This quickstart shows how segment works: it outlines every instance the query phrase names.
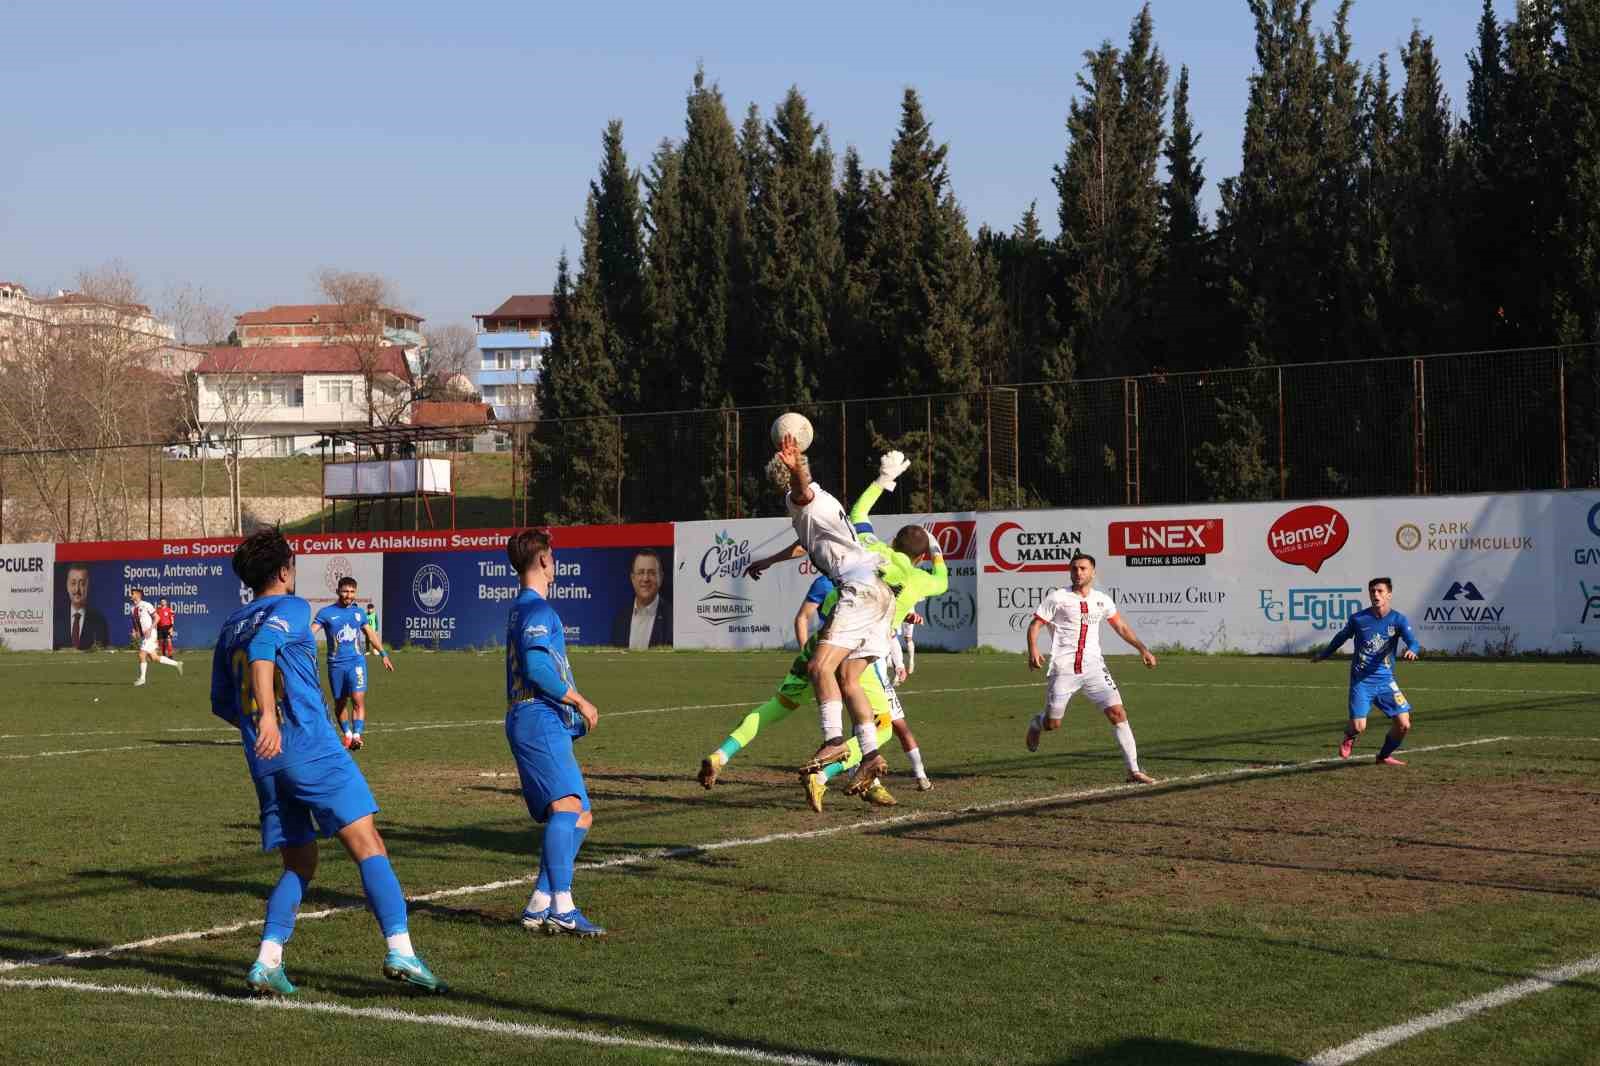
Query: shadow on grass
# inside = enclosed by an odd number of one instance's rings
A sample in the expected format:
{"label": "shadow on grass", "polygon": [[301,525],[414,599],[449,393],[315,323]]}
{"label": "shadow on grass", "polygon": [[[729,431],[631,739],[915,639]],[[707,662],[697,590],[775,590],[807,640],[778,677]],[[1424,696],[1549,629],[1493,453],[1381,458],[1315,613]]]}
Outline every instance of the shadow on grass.
{"label": "shadow on grass", "polygon": [[1135,1066],[1248,1066],[1295,1066],[1299,1059],[1275,1054],[1205,1046],[1188,1042],[1155,1038],[1130,1038],[1068,1058],[1052,1060],[1048,1066],[1115,1066],[1120,1063]]}

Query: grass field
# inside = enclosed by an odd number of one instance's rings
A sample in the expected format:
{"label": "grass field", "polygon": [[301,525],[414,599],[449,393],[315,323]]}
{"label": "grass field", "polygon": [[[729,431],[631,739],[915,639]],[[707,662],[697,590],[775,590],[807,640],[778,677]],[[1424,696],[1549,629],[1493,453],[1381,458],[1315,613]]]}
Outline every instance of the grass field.
{"label": "grass field", "polygon": [[[383,947],[352,864],[330,843],[285,959],[307,1009],[293,1012],[241,996],[276,858],[259,854],[254,798],[235,739],[207,711],[209,657],[191,653],[186,677],[157,666],[138,690],[130,655],[0,655],[0,1057],[7,1061],[443,1063],[521,1059],[570,1063],[705,1061],[719,1044],[737,1061],[1289,1064],[1575,962],[1573,979],[1381,1047],[1360,1061],[1380,1064],[1600,1062],[1600,670],[1589,664],[1406,663],[1400,676],[1417,711],[1407,769],[1374,767],[1375,730],[1347,764],[1332,758],[1343,714],[1344,667],[1261,659],[1170,657],[1153,673],[1113,659],[1154,787],[1126,787],[1108,725],[1084,703],[1030,756],[1021,735],[1042,691],[1016,657],[924,655],[903,695],[937,787],[921,794],[895,776],[899,807],[878,810],[832,792],[822,816],[809,812],[790,768],[815,747],[815,713],[807,708],[753,742],[709,794],[692,780],[699,760],[784,672],[786,655],[577,652],[574,673],[603,712],[599,729],[579,747],[597,812],[575,885],[580,905],[611,934],[599,942],[527,934],[516,925],[537,849],[500,726],[504,668],[498,655],[404,653],[374,682],[369,745],[358,757],[384,810],[378,820],[412,904],[412,933],[421,954],[454,988],[442,998],[407,996],[377,973]],[[101,951],[187,931],[208,935]]]}

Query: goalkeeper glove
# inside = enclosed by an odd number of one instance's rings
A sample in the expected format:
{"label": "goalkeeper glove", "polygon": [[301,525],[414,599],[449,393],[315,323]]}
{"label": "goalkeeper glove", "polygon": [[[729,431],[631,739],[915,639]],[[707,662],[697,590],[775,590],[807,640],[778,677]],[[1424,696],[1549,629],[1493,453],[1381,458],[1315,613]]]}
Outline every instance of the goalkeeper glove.
{"label": "goalkeeper glove", "polygon": [[874,483],[885,491],[894,491],[896,484],[896,479],[907,471],[912,463],[900,451],[891,451],[884,454],[880,460],[880,472]]}

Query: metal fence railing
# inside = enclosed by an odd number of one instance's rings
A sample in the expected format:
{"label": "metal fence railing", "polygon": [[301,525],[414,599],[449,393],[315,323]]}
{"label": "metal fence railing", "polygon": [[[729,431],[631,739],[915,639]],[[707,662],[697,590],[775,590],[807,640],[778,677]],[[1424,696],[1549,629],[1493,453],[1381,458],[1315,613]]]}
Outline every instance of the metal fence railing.
{"label": "metal fence railing", "polygon": [[[966,393],[627,415],[588,420],[508,422],[461,429],[454,515],[457,525],[509,525],[565,519],[663,521],[782,513],[763,477],[772,420],[796,408],[813,420],[817,436],[809,453],[816,478],[845,497],[872,479],[880,452],[896,446],[917,461],[895,501],[900,510],[917,511],[1509,491],[1600,486],[1600,345],[1582,345],[1054,382],[1020,383]],[[317,458],[173,458],[161,444],[78,451],[0,451],[0,540],[60,540],[228,534],[266,523],[313,531],[328,528]],[[452,511],[405,500],[337,516],[373,528],[438,525]]]}

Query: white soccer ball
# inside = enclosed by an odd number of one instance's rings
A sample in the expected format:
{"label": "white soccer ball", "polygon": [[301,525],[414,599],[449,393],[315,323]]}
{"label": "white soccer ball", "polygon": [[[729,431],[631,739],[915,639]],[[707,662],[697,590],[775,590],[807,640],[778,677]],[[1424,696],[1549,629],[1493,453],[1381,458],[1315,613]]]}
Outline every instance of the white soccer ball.
{"label": "white soccer ball", "polygon": [[771,426],[771,434],[773,445],[781,448],[784,436],[792,436],[800,452],[805,452],[813,441],[814,433],[811,422],[803,415],[796,412],[786,412],[778,417]]}

